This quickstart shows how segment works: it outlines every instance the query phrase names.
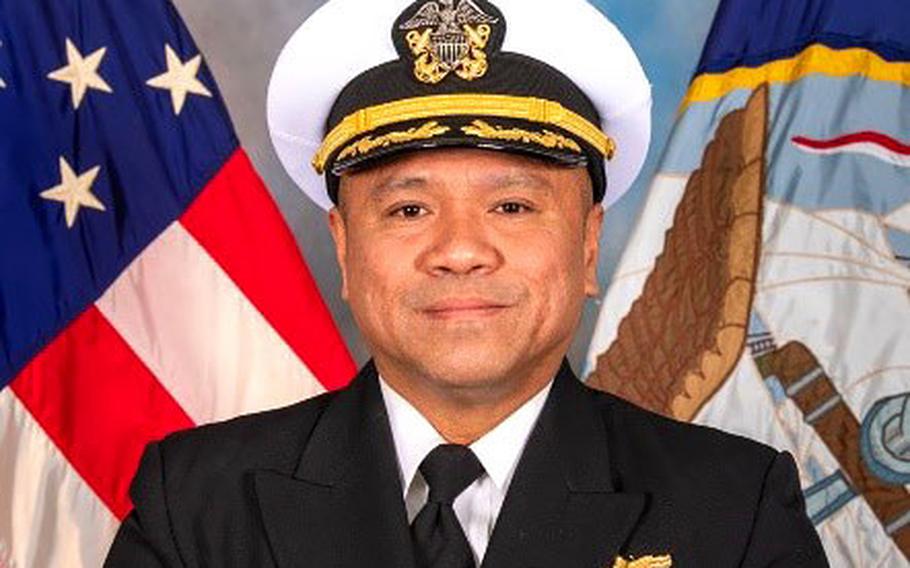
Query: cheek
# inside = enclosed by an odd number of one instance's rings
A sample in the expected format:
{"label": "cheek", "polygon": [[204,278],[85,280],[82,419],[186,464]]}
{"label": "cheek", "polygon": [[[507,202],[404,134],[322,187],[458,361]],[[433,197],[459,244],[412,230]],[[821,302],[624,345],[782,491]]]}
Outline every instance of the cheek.
{"label": "cheek", "polygon": [[399,244],[382,242],[372,236],[368,242],[354,242],[354,247],[349,253],[347,273],[349,292],[349,305],[360,323],[365,319],[373,319],[381,322],[386,321],[393,315],[394,307],[406,288],[407,278],[412,262],[407,258],[407,249]]}
{"label": "cheek", "polygon": [[532,293],[532,299],[539,307],[538,319],[543,320],[550,318],[559,319],[566,310],[571,311],[575,305],[584,302],[584,256],[580,231],[564,229],[542,231],[533,239],[527,237],[516,243],[512,256],[513,266],[529,280],[531,290],[538,290],[538,293]]}

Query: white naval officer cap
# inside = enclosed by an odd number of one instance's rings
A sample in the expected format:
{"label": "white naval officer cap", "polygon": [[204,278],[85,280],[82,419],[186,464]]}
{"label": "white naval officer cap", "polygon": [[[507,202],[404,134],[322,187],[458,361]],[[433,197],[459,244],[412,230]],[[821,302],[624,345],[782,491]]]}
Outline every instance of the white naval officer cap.
{"label": "white naval officer cap", "polygon": [[609,206],[630,188],[644,161],[650,140],[651,89],[638,58],[621,32],[597,8],[582,0],[329,0],[300,26],[280,53],[269,85],[267,111],[270,134],[280,160],[296,184],[324,210],[337,201],[338,178],[345,171],[400,152],[451,146],[467,146],[522,153],[571,165],[586,166],[593,180],[595,200]]}

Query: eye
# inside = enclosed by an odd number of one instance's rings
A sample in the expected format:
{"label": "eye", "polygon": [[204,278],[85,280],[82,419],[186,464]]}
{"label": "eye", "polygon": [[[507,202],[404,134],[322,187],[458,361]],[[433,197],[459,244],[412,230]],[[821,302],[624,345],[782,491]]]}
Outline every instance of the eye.
{"label": "eye", "polygon": [[422,216],[426,214],[427,210],[422,206],[414,204],[405,204],[407,205],[399,206],[391,211],[390,215],[396,217],[400,217],[408,219],[414,219]]}
{"label": "eye", "polygon": [[524,203],[514,201],[510,201],[499,204],[493,211],[507,215],[516,215],[533,211],[532,207]]}

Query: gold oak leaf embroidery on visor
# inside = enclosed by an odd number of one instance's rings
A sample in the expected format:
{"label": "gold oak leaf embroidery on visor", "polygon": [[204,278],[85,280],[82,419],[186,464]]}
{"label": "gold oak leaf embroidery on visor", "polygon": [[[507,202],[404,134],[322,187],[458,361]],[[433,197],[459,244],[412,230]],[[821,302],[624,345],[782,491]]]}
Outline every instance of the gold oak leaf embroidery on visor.
{"label": "gold oak leaf embroidery on visor", "polygon": [[581,154],[582,150],[577,142],[563,135],[547,130],[535,132],[519,128],[505,128],[493,125],[481,120],[474,120],[471,125],[460,128],[467,135],[486,139],[512,141],[537,144],[550,149],[567,149]]}
{"label": "gold oak leaf embroidery on visor", "polygon": [[343,160],[368,154],[377,148],[406,143],[417,140],[427,140],[444,134],[450,131],[449,127],[440,125],[438,121],[430,121],[418,127],[411,128],[405,131],[394,131],[377,137],[367,136],[345,147],[338,156],[336,160]]}
{"label": "gold oak leaf embroidery on visor", "polygon": [[559,128],[588,143],[608,160],[612,159],[617,151],[616,143],[596,125],[557,102],[538,98],[493,94],[464,93],[460,94],[432,95],[398,100],[362,109],[348,115],[327,134],[321,146],[312,159],[312,165],[317,173],[322,174],[335,151],[355,138],[371,132],[376,129],[394,125],[407,121],[426,120],[457,116],[479,116],[521,120]]}

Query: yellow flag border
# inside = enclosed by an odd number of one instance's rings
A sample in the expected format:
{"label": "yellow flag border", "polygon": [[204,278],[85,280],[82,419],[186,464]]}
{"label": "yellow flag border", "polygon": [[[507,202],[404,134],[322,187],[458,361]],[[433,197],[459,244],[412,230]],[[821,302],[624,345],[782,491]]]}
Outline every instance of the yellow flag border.
{"label": "yellow flag border", "polygon": [[860,48],[850,48],[837,50],[821,44],[813,44],[792,58],[774,61],[755,68],[738,67],[723,73],[703,74],[695,78],[680,106],[681,113],[692,104],[717,100],[736,90],[745,89],[752,90],[764,83],[777,84],[794,82],[813,74],[820,74],[834,77],[863,76],[873,80],[897,83],[910,87],[910,62],[888,62],[871,50]]}

